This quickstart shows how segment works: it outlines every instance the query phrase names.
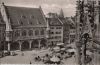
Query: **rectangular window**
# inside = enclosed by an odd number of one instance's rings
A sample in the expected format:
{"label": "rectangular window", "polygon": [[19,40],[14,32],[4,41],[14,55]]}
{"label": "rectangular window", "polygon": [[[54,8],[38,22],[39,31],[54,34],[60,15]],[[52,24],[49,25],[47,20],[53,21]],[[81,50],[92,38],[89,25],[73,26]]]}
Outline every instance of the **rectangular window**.
{"label": "rectangular window", "polygon": [[60,36],[55,36],[55,39],[60,39],[62,37]]}
{"label": "rectangular window", "polygon": [[50,34],[54,34],[54,32],[50,32]]}
{"label": "rectangular window", "polygon": [[51,29],[54,29],[54,27],[51,27]]}
{"label": "rectangular window", "polygon": [[62,29],[62,27],[56,27],[56,29]]}
{"label": "rectangular window", "polygon": [[61,30],[60,32],[56,32],[56,34],[61,34]]}

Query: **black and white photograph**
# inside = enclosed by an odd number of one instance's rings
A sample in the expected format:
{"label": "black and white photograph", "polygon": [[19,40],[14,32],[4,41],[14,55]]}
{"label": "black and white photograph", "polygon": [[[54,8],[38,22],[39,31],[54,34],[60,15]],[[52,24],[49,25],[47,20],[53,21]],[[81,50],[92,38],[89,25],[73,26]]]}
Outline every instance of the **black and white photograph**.
{"label": "black and white photograph", "polygon": [[0,65],[46,65],[100,65],[100,19],[100,0],[0,0]]}

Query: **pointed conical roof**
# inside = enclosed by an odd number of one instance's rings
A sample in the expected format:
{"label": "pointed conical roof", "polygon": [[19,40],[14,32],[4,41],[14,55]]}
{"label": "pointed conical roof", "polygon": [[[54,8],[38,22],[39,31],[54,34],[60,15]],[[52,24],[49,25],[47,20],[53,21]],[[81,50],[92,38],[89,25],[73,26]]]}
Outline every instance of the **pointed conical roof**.
{"label": "pointed conical roof", "polygon": [[64,18],[64,13],[62,9],[60,11],[59,17]]}

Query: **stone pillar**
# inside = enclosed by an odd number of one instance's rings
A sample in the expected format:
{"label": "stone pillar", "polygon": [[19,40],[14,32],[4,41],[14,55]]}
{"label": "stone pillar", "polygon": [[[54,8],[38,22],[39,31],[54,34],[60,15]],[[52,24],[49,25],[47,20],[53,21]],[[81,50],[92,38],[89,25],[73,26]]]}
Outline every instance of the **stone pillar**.
{"label": "stone pillar", "polygon": [[48,47],[49,42],[49,38],[47,38],[46,42],[46,46],[48,49],[49,45]]}
{"label": "stone pillar", "polygon": [[22,41],[19,41],[19,50],[22,51]]}
{"label": "stone pillar", "polygon": [[11,48],[10,50],[10,45],[11,45],[8,41],[8,50],[10,53]]}
{"label": "stone pillar", "polygon": [[8,49],[7,49],[10,53],[11,48],[10,50],[10,47],[12,39],[12,31],[6,31],[6,39],[5,39],[7,43]]}
{"label": "stone pillar", "polygon": [[29,48],[31,51],[32,47],[32,40],[30,40],[29,43]]}
{"label": "stone pillar", "polygon": [[41,40],[39,38],[38,43],[39,44],[38,46],[39,50],[41,46]]}

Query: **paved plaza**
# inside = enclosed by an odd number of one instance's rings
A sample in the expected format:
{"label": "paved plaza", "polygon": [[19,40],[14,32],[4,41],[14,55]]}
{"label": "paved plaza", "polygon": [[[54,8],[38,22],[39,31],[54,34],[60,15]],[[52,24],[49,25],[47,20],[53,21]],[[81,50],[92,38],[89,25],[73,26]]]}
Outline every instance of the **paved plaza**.
{"label": "paved plaza", "polygon": [[[0,63],[3,64],[30,64],[30,62],[33,64],[43,64],[43,62],[36,62],[35,63],[34,58],[39,55],[40,56],[44,56],[47,52],[49,55],[50,51],[49,50],[45,50],[39,51],[34,50],[32,51],[26,51],[22,52],[24,53],[24,56],[20,55],[23,53],[19,51],[18,53],[17,51],[18,55],[14,56],[7,56],[0,59]],[[71,64],[75,63],[75,59],[74,56],[65,60],[63,60],[64,64]]]}

